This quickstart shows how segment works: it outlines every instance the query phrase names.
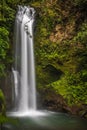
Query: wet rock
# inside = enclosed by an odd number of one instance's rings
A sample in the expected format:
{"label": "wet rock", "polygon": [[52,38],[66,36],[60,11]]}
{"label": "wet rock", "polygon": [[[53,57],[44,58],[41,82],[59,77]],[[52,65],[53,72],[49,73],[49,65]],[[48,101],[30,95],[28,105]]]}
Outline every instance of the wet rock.
{"label": "wet rock", "polygon": [[86,104],[76,105],[69,106],[66,102],[62,95],[58,94],[57,94],[52,90],[54,89],[46,88],[41,93],[42,96],[41,97],[42,100],[41,101],[45,109],[52,111],[61,112],[62,112],[74,115],[79,116],[83,118],[87,118],[87,105]]}
{"label": "wet rock", "polygon": [[48,88],[49,89],[45,89],[43,92],[42,97],[42,101],[44,108],[45,108],[49,110],[54,111],[67,112],[67,109],[65,109],[66,107],[65,108],[66,104],[66,103],[64,99],[60,94],[55,94],[57,93],[53,92],[54,91]]}

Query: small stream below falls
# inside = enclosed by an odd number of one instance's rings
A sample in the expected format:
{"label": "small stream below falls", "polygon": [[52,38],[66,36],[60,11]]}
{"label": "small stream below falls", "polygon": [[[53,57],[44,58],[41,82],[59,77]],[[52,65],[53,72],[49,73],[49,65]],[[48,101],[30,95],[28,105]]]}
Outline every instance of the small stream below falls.
{"label": "small stream below falls", "polygon": [[44,112],[40,112],[44,114],[35,115],[34,117],[34,115],[32,116],[33,115],[27,116],[23,116],[15,117],[17,116],[12,117],[10,117],[16,121],[17,122],[13,123],[5,123],[3,126],[2,130],[87,130],[87,120],[80,118],[76,118],[78,117],[71,116],[67,114],[62,113],[58,113],[46,111]]}

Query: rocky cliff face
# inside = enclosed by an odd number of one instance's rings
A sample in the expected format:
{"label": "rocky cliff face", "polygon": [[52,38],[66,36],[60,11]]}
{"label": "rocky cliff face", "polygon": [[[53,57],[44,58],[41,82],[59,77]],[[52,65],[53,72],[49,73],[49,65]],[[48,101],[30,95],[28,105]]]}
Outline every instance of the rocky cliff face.
{"label": "rocky cliff face", "polygon": [[[36,8],[37,12],[36,21],[37,21],[35,33],[35,52],[37,80],[37,85],[38,89],[43,96],[42,95],[43,101],[43,105],[44,103],[46,107],[50,109],[59,110],[59,109],[76,114],[80,115],[80,114],[84,113],[84,110],[86,113],[87,95],[86,87],[87,81],[86,83],[87,69],[86,59],[87,53],[87,45],[86,47],[87,39],[87,24],[86,9],[83,2],[81,6],[81,2],[73,1],[73,2],[68,0],[66,1],[59,1],[55,0],[57,1],[47,1],[40,3],[38,2],[31,4]],[[50,88],[53,93],[53,95],[50,91]]]}

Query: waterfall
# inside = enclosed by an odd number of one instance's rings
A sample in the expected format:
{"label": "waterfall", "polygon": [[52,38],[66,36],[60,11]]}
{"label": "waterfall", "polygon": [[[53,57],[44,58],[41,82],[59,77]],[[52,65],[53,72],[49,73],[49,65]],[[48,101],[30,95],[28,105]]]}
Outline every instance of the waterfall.
{"label": "waterfall", "polygon": [[18,9],[15,22],[15,62],[13,70],[12,68],[14,79],[14,97],[13,95],[15,102],[15,110],[19,112],[27,112],[31,110],[36,110],[36,95],[35,72],[34,60],[33,43],[33,30],[34,22],[35,10],[33,8],[25,6],[18,6]]}

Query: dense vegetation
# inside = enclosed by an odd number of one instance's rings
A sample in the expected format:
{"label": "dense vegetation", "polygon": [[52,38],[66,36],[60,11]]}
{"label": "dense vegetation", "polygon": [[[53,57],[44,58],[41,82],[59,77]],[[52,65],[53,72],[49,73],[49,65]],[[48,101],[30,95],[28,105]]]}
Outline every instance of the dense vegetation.
{"label": "dense vegetation", "polygon": [[[11,65],[13,61],[12,56],[11,58],[12,53],[13,35],[13,28],[15,16],[18,4],[26,5],[30,5],[34,7],[36,10],[36,16],[35,37],[35,53],[36,65],[37,85],[38,91],[42,93],[43,102],[47,100],[48,102],[50,99],[50,93],[48,93],[48,91],[52,91],[56,97],[56,95],[61,95],[65,101],[68,106],[71,106],[76,105],[81,107],[83,105],[87,106],[87,90],[86,92],[87,86],[87,7],[87,0],[32,0],[21,0],[23,1],[17,0],[3,0],[0,4],[0,77],[5,76],[11,69]],[[48,96],[45,94],[49,94]]]}

